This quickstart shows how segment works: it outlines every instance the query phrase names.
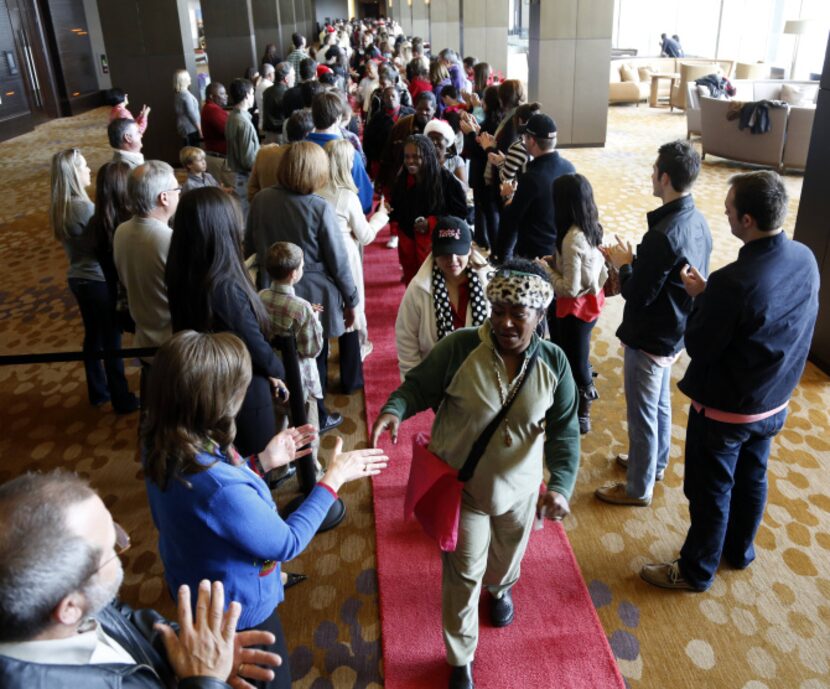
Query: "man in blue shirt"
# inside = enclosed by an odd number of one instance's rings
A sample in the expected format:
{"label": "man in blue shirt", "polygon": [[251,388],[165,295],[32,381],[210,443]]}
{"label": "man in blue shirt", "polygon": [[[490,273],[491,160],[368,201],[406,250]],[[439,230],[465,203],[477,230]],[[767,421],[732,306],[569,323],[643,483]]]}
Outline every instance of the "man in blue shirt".
{"label": "man in blue shirt", "polygon": [[[343,138],[340,128],[340,122],[343,111],[343,103],[342,96],[333,91],[326,91],[315,95],[312,104],[312,117],[314,124],[314,130],[305,138],[323,147],[330,141]],[[357,189],[363,212],[367,213],[371,210],[374,192],[373,185],[367,173],[361,155],[355,155],[352,170],[352,176]]]}
{"label": "man in blue shirt", "polygon": [[685,266],[681,274],[686,291],[696,299],[684,338],[691,362],[678,387],[692,400],[687,427],[684,492],[689,501],[691,525],[677,561],[644,566],[640,576],[651,584],[666,588],[704,591],[712,585],[722,555],[735,569],[745,569],[755,558],[753,541],[764,513],[767,490],[766,470],[772,439],[782,429],[787,413],[788,401],[804,369],[817,316],[819,277],[816,259],[808,247],[787,238],[782,229],[787,207],[787,192],[779,175],[769,170],[732,176],[725,206],[732,233],[744,243],[736,261],[713,273],[707,282],[693,267]]}

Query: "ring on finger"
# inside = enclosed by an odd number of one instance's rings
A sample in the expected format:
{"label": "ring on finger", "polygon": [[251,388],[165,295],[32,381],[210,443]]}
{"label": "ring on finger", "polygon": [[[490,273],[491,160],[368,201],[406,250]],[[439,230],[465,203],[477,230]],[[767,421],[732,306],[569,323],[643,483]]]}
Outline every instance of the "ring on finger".
{"label": "ring on finger", "polygon": [[237,669],[237,674],[241,676],[243,673],[243,669],[244,663],[240,663]]}

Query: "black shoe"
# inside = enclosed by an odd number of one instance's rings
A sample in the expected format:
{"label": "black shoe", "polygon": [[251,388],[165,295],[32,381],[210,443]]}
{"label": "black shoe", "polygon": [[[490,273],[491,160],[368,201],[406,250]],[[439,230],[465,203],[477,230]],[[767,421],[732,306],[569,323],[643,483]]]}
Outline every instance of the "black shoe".
{"label": "black shoe", "polygon": [[285,471],[279,473],[279,470],[274,470],[268,473],[267,478],[267,482],[271,490],[275,490],[285,482],[296,475],[297,471],[296,466],[292,463],[287,466]]}
{"label": "black shoe", "polygon": [[320,429],[317,435],[321,435],[337,427],[343,423],[343,416],[339,413],[329,413],[320,419]]}
{"label": "black shoe", "polygon": [[134,395],[130,395],[123,404],[117,405],[113,402],[113,408],[116,414],[123,415],[131,414],[140,409],[140,403],[138,398]]}
{"label": "black shoe", "polygon": [[299,573],[286,572],[286,581],[283,587],[285,590],[300,583],[308,579],[307,575]]}
{"label": "black shoe", "polygon": [[448,688],[450,689],[474,689],[474,685],[472,675],[472,663],[460,666],[451,666],[451,670]]}
{"label": "black shoe", "polygon": [[494,627],[505,627],[509,625],[513,622],[515,612],[510,590],[506,590],[501,598],[492,597],[490,609],[491,622]]}

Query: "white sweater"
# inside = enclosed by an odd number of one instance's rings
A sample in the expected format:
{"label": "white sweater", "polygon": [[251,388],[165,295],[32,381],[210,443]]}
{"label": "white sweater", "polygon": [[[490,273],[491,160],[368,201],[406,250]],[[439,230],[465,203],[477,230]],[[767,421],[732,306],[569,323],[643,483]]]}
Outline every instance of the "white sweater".
{"label": "white sweater", "polygon": [[[438,334],[432,290],[432,273],[434,261],[430,254],[420,268],[418,272],[407,287],[398,312],[395,329],[399,367],[402,381],[407,372],[419,364],[427,356],[438,340]],[[490,268],[486,266],[476,270],[482,289],[486,290]],[[467,308],[465,326],[472,326],[472,301]]]}
{"label": "white sweater", "polygon": [[555,266],[551,270],[553,287],[557,297],[578,297],[590,294],[597,294],[607,280],[607,271],[604,258],[599,249],[590,245],[581,229],[573,225],[568,231],[562,243],[562,251],[555,254]]}

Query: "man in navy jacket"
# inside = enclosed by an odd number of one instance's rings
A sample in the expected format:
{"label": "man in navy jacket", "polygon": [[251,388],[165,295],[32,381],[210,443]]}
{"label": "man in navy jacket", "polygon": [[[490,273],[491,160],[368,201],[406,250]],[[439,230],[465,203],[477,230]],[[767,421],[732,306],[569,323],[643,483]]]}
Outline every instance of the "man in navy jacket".
{"label": "man in navy jacket", "polygon": [[557,128],[553,118],[538,112],[530,117],[522,133],[525,144],[533,159],[527,166],[525,173],[519,177],[517,189],[502,214],[498,238],[497,253],[500,259],[507,260],[513,256],[532,259],[554,254],[557,229],[555,225],[552,189],[554,180],[561,175],[575,172],[574,166],[556,151]]}
{"label": "man in navy jacket", "polygon": [[744,243],[736,261],[713,273],[708,282],[693,267],[685,266],[682,276],[687,293],[696,299],[684,338],[691,362],[678,387],[692,400],[687,427],[684,490],[689,502],[691,525],[677,561],[643,566],[641,576],[651,584],[667,588],[703,591],[712,585],[722,554],[734,568],[745,569],[755,558],[753,541],[764,512],[767,489],[766,470],[772,439],[781,429],[786,418],[788,401],[804,369],[817,316],[819,277],[816,259],[808,247],[787,238],[781,227],[787,210],[787,192],[779,175],[770,170],[732,176],[725,206],[732,233]]}
{"label": "man in navy jacket", "polygon": [[624,346],[624,382],[627,410],[629,454],[617,456],[617,461],[627,468],[627,481],[604,485],[595,492],[597,498],[611,504],[645,506],[650,504],[655,480],[661,480],[668,463],[671,438],[671,410],[670,387],[671,367],[683,347],[683,335],[694,300],[685,292],[680,271],[688,263],[708,276],[712,239],[706,219],[695,207],[690,191],[700,169],[700,156],[687,141],[674,141],[660,147],[652,172],[653,194],[663,201],[663,206],[647,214],[648,230],[638,247],[635,260],[631,245],[621,241],[609,250],[609,259],[619,267],[625,305],[623,319],[617,333]]}

